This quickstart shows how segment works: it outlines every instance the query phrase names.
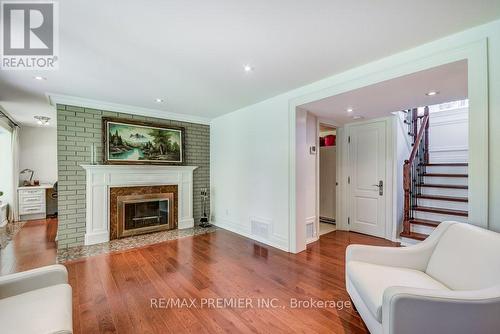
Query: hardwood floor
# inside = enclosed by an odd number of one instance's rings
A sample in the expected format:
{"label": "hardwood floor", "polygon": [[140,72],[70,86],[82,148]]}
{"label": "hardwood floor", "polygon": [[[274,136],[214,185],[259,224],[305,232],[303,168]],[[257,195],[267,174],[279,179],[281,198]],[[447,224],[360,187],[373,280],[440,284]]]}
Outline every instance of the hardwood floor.
{"label": "hardwood floor", "polygon": [[55,263],[57,250],[55,240],[57,229],[57,219],[45,219],[43,220],[36,220],[27,222],[23,227],[13,238],[4,249],[0,249],[0,275],[3,275],[35,268]]}
{"label": "hardwood floor", "polygon": [[[219,230],[213,233],[175,240],[119,253],[105,254],[66,264],[73,292],[74,333],[197,333],[244,332],[288,333],[293,332],[368,333],[356,311],[344,304],[350,302],[344,286],[344,257],[346,245],[353,243],[380,245],[395,245],[388,241],[359,234],[337,231],[327,234],[299,255],[286,253],[224,230]],[[39,246],[28,246],[31,236],[20,232],[16,237],[18,247],[25,241],[28,251],[17,250],[15,263],[22,263],[21,270],[33,265],[43,265],[56,257],[48,251],[34,252]],[[206,304],[214,298],[226,298],[226,302],[236,298],[252,298],[245,308],[211,308]],[[311,300],[338,301],[345,308],[292,308],[294,300],[307,302]],[[170,298],[186,298],[186,304],[178,307],[162,307],[162,301],[167,304]],[[258,300],[269,298],[275,307],[258,307]],[[40,230],[34,233],[37,240],[44,232]],[[193,301],[197,308],[186,307]],[[37,224],[27,226],[36,230]]]}

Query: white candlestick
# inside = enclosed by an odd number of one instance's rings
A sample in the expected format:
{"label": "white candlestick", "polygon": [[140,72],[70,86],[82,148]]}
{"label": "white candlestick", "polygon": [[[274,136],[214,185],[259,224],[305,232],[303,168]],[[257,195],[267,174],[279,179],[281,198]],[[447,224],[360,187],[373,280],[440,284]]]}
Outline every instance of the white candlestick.
{"label": "white candlestick", "polygon": [[94,165],[96,164],[96,154],[95,149],[96,151],[95,144],[96,143],[92,143],[91,146],[91,164]]}

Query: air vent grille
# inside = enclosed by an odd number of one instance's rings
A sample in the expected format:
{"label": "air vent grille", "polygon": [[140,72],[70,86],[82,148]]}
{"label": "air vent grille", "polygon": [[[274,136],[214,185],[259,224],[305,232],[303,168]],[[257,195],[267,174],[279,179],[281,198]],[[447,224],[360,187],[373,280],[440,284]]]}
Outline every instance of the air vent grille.
{"label": "air vent grille", "polygon": [[252,217],[251,222],[251,233],[256,236],[261,236],[259,237],[267,238],[269,237],[270,225],[268,222],[262,221]]}

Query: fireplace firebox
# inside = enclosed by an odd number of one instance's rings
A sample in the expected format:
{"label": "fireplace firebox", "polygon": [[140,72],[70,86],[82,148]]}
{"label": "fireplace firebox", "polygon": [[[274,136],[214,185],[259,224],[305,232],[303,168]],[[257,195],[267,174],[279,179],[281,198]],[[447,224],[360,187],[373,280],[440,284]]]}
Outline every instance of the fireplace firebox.
{"label": "fireplace firebox", "polygon": [[122,196],[117,196],[117,236],[118,238],[153,232],[168,230],[176,228],[174,216],[174,193],[156,193],[154,194],[126,195]]}

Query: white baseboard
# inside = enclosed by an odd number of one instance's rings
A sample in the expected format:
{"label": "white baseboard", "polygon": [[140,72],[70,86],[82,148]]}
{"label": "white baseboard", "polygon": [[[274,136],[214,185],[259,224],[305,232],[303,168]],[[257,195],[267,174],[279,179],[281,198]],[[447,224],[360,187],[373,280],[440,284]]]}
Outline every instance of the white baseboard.
{"label": "white baseboard", "polygon": [[189,219],[185,219],[181,220],[178,221],[178,229],[194,228],[194,219],[192,218]]}
{"label": "white baseboard", "polygon": [[270,246],[284,251],[289,252],[288,241],[285,239],[280,237],[273,234],[269,236],[269,239],[253,235],[250,231],[248,227],[241,225],[225,220],[218,219],[217,221],[212,221],[212,225],[213,224],[218,227],[235,233],[245,237],[265,244]]}
{"label": "white baseboard", "polygon": [[90,245],[102,243],[110,241],[109,240],[109,231],[102,231],[104,232],[99,232],[89,233],[85,234],[85,242],[84,240],[85,245]]}
{"label": "white baseboard", "polygon": [[44,219],[46,218],[46,214],[44,213],[41,213],[37,214],[28,214],[20,215],[19,217],[19,221],[35,220]]}

